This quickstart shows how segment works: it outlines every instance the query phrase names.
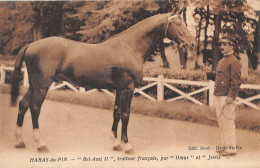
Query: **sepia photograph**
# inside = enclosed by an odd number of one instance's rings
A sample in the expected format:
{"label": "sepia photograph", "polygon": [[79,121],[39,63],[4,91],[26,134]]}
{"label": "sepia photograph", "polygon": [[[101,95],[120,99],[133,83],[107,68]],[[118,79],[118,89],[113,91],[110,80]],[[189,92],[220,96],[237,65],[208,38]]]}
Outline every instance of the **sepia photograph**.
{"label": "sepia photograph", "polygon": [[260,162],[260,35],[259,30],[260,0],[65,0],[61,1],[45,0],[15,0],[11,1],[1,0],[0,5],[0,168],[232,168],[260,168]]}

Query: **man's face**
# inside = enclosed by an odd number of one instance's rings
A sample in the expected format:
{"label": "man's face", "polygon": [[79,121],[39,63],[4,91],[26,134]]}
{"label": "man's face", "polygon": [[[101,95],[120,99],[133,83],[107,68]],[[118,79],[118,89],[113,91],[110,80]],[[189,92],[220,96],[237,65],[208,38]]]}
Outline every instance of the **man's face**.
{"label": "man's face", "polygon": [[233,46],[226,42],[222,43],[221,43],[220,47],[221,51],[224,56],[229,54],[233,53]]}

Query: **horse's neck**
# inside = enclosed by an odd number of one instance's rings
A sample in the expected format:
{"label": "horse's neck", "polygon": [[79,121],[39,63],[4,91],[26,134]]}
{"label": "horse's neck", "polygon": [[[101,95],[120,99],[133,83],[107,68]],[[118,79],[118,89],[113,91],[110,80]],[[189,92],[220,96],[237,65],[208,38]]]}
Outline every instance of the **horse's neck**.
{"label": "horse's neck", "polygon": [[140,59],[144,60],[146,55],[148,54],[150,49],[155,45],[157,40],[164,36],[166,26],[167,22],[167,16],[165,15],[156,15],[145,20],[131,27],[114,38],[117,40],[117,41],[129,48],[135,53],[135,56],[140,57]]}

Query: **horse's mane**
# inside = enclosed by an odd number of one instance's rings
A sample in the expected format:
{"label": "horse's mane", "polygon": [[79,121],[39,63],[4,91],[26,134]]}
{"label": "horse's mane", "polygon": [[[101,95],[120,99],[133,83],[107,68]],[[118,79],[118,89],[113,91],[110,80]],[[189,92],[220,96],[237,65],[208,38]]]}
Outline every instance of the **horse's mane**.
{"label": "horse's mane", "polygon": [[[131,26],[127,29],[115,35],[111,36],[110,40],[112,38],[114,38],[120,36],[126,33],[127,35],[127,33],[138,29],[138,27],[147,26],[148,23],[156,23],[155,19],[156,20],[162,19],[162,16],[164,16],[167,14],[158,14],[153,16],[152,16],[145,19]],[[151,20],[154,20],[154,22],[151,22]]]}
{"label": "horse's mane", "polygon": [[[122,39],[130,40],[129,39],[130,37],[131,39],[131,32],[134,32],[144,28],[145,27],[149,28],[152,27],[156,26],[156,24],[159,24],[163,22],[161,21],[165,19],[166,22],[164,23],[167,23],[167,19],[169,15],[169,13],[165,13],[163,14],[158,14],[147,18],[137,23],[125,30],[120,33],[117,34],[108,39],[108,41],[112,40],[116,40],[117,44],[120,43],[121,43]],[[146,59],[153,57],[151,56],[156,54],[155,53],[160,49],[158,49],[160,45],[163,45],[163,36],[162,38],[156,39],[156,40],[147,51],[144,56],[144,61],[148,60]],[[128,37],[129,35],[129,38]]]}

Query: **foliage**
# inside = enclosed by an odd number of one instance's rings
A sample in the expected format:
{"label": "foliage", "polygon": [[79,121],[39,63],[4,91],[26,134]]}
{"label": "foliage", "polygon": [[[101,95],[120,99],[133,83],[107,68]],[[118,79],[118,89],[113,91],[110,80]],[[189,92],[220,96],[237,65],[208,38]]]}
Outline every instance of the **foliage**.
{"label": "foliage", "polygon": [[[216,28],[220,28],[221,33],[225,33],[234,34],[240,45],[240,50],[247,49],[250,57],[252,54],[252,62],[257,62],[257,54],[252,53],[253,41],[258,41],[256,32],[255,39],[253,34],[256,27],[258,18],[254,10],[250,8],[245,0],[223,0],[219,1],[211,0],[189,0],[178,1],[180,0],[162,1],[153,0],[145,1],[138,1],[50,1],[46,2],[42,1],[22,2],[0,2],[0,22],[1,26],[0,33],[0,54],[7,55],[15,55],[23,45],[42,38],[56,35],[79,41],[94,43],[102,42],[112,36],[121,32],[141,20],[158,13],[164,13],[190,6],[196,7],[192,12],[196,23],[197,37],[198,41],[202,35],[198,32],[205,31],[205,37],[204,48],[209,43],[217,45],[218,33],[214,37],[212,33]],[[213,27],[217,25],[216,18],[217,15],[221,16],[222,24],[217,27]]]}
{"label": "foliage", "polygon": [[159,7],[155,2],[151,1],[112,1],[102,2],[96,1],[98,2],[87,2],[87,5],[82,6],[80,9],[81,13],[85,13],[84,21],[85,19],[85,25],[81,27],[81,29],[78,33],[82,34],[81,41],[86,41],[92,43],[96,43],[101,42],[116,34],[117,34],[143,19],[148,17],[155,13],[159,8]]}
{"label": "foliage", "polygon": [[81,26],[84,25],[84,16],[88,14],[81,12],[80,8],[85,5],[86,2],[82,1],[67,1],[65,2],[64,3],[63,8],[62,25],[61,23],[62,29],[62,33],[61,31],[62,36],[63,36],[70,39],[80,41],[80,39],[81,35],[77,33],[80,29]]}
{"label": "foliage", "polygon": [[48,2],[34,1],[35,2],[31,2],[32,8],[34,12],[33,15],[34,21],[33,19],[34,29],[34,33],[38,33],[33,35],[38,37],[34,37],[34,40],[36,40],[47,37],[52,36],[60,35],[62,27],[62,23],[63,7],[64,2],[63,1],[59,1],[53,2],[52,1]]}
{"label": "foliage", "polygon": [[32,14],[33,12],[30,3],[22,2],[12,2],[8,1],[6,2],[1,2],[0,9],[0,54],[7,55],[11,54],[12,55],[17,53],[21,47],[23,45],[27,43],[32,41],[32,35],[31,30],[33,25],[32,23],[33,17],[32,19]]}
{"label": "foliage", "polygon": [[161,68],[157,67],[159,68],[145,68],[144,71],[144,76],[149,77],[158,77],[158,75],[162,75],[166,78],[171,79],[178,79],[185,80],[183,79],[194,81],[206,81],[206,75],[203,71],[199,71],[183,70],[174,70],[174,71],[169,69]]}
{"label": "foliage", "polygon": [[100,42],[126,29],[141,20],[157,13],[170,12],[172,8],[168,1],[89,1],[33,1],[31,2],[1,2],[0,9],[1,14],[0,21],[1,25],[0,34],[1,40],[0,44],[1,48],[1,54],[17,54],[17,51],[25,44],[43,38],[51,36],[63,36],[70,39],[93,43]]}
{"label": "foliage", "polygon": [[[242,83],[249,84],[255,84],[260,85],[260,81],[259,76],[260,76],[260,72],[250,71],[250,72],[247,78],[243,79]],[[260,94],[260,90],[250,89],[240,89],[239,96],[245,98],[252,97],[252,96]],[[260,101],[260,99],[259,99],[252,101],[255,103],[259,103]]]}
{"label": "foliage", "polygon": [[[207,81],[205,72],[199,71],[181,70],[177,70],[173,71],[168,69],[155,68],[151,69],[147,68],[148,69],[144,69],[144,76],[147,77],[158,77],[158,75],[162,75],[167,79],[176,79],[194,81]],[[200,89],[202,87],[198,86],[185,84],[169,84],[184,92],[185,93],[189,93],[196,90]],[[164,96],[166,100],[167,99],[168,99],[179,96],[179,94],[171,90],[164,86],[165,90]],[[201,101],[202,102],[207,102],[206,97],[205,97],[203,92],[191,96]],[[146,89],[146,92],[154,97],[157,95],[156,86]],[[144,86],[148,84],[148,82],[144,81],[141,84],[141,86]]]}
{"label": "foliage", "polygon": [[165,13],[170,12],[180,4],[181,6],[186,3],[186,0],[181,3],[177,0],[169,1],[160,1],[153,0],[149,1],[104,1],[88,2],[77,10],[80,11],[76,14],[80,20],[84,20],[85,25],[81,26],[80,30],[76,33],[81,35],[81,41],[92,43],[96,43],[101,42],[107,39],[112,36],[121,32],[140,21],[146,18],[159,13]]}
{"label": "foliage", "polygon": [[[235,37],[238,42],[238,46],[237,51],[238,52],[245,50],[252,50],[254,38],[253,32],[254,32],[256,27],[257,21],[257,16],[255,11],[249,6],[245,0],[232,0],[234,1],[227,0],[217,1],[209,0],[197,1],[199,0],[194,0],[193,3],[196,7],[193,15],[197,24],[196,28],[198,36],[201,30],[208,31],[208,26],[206,22],[211,23],[209,24],[215,26],[214,31],[216,36],[211,36],[214,34],[210,34],[208,40],[212,42],[213,54],[218,56],[212,58],[214,59],[218,59],[219,52],[214,50],[214,45],[217,45],[219,35],[218,33],[224,34],[228,34]],[[221,26],[217,27],[217,16],[220,20]],[[204,43],[204,51],[207,47],[208,41],[206,41]],[[209,6],[209,17],[206,11],[207,6]],[[205,34],[205,39],[207,40],[208,36],[207,31]],[[217,61],[213,61],[214,65]],[[255,58],[252,59],[255,60]],[[215,67],[215,65],[212,66]]]}

